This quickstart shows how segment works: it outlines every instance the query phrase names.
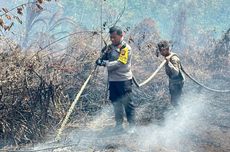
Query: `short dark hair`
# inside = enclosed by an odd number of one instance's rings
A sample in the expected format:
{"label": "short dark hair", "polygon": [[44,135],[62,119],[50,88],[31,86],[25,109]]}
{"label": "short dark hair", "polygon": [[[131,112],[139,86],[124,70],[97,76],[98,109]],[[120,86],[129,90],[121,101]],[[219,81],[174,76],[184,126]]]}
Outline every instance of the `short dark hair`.
{"label": "short dark hair", "polygon": [[118,26],[114,26],[109,29],[109,32],[111,35],[114,31],[115,32],[119,35],[122,35],[123,33],[122,29],[120,29],[122,28]]}
{"label": "short dark hair", "polygon": [[170,46],[170,42],[165,40],[161,41],[157,44],[159,50],[169,48]]}

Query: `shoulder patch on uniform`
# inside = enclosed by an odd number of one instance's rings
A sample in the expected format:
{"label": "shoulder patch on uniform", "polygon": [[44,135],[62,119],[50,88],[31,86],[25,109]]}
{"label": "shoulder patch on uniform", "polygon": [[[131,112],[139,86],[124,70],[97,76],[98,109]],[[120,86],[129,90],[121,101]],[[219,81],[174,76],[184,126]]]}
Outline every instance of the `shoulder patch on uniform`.
{"label": "shoulder patch on uniform", "polygon": [[128,47],[124,47],[126,48],[121,49],[120,54],[118,60],[119,61],[124,64],[127,64],[128,60],[128,54],[129,50]]}

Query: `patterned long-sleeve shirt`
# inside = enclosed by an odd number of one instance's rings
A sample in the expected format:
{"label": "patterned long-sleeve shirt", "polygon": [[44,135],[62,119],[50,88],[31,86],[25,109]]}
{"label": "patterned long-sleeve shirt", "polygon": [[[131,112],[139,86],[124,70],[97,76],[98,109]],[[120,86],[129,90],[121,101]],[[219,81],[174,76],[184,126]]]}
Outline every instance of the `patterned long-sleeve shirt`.
{"label": "patterned long-sleeve shirt", "polygon": [[168,74],[169,80],[170,82],[174,82],[183,81],[184,79],[184,77],[182,73],[181,72],[181,65],[179,57],[174,53],[173,54],[171,58],[170,58],[168,63],[165,65],[165,69],[167,76]]}

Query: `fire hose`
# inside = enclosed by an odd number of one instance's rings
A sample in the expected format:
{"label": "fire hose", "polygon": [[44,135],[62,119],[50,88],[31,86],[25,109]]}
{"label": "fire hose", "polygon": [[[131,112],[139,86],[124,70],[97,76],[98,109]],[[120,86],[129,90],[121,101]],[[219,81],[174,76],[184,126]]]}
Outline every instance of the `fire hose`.
{"label": "fire hose", "polygon": [[[94,68],[84,83],[77,95],[74,101],[71,105],[71,106],[68,111],[61,125],[61,127],[58,131],[56,138],[57,141],[60,140],[60,137],[65,126],[67,122],[69,117],[73,110],[81,95],[89,81],[95,71],[96,71],[97,67],[98,66],[95,66],[95,70]],[[164,60],[158,67],[151,75],[151,76],[141,83],[139,84],[135,78],[134,76],[133,79],[133,80],[136,86],[139,87],[140,87],[146,84],[153,79],[160,70],[166,63],[166,60]],[[210,91],[221,93],[226,93],[230,92],[230,90],[219,90],[210,88],[199,82],[190,75],[184,70],[183,66],[181,66],[181,69],[184,73],[187,76],[194,82],[200,86]],[[169,56],[170,58],[173,54]]]}
{"label": "fire hose", "polygon": [[[215,89],[208,87],[205,85],[199,82],[195,79],[189,74],[185,71],[187,70],[184,70],[183,66],[181,64],[181,69],[183,73],[195,83],[200,86],[207,90],[214,92],[221,93],[226,93],[230,92],[230,90],[221,90]],[[166,64],[166,60],[164,60],[158,67],[151,75],[151,76],[141,83],[139,84],[136,79],[137,78],[133,77],[134,84],[138,87],[140,87],[144,85],[153,79],[162,67]],[[172,54],[168,57],[170,58],[173,54]]]}
{"label": "fire hose", "polygon": [[[134,76],[133,75],[133,80],[134,84],[138,87],[140,87],[146,84],[153,79],[160,70],[166,63],[166,60],[164,60],[158,67],[151,75],[151,76],[141,83],[139,84]],[[172,53],[169,57],[169,58],[173,56],[173,55]]]}
{"label": "fire hose", "polygon": [[183,66],[181,66],[181,69],[186,76],[190,78],[193,82],[202,87],[206,89],[207,90],[214,92],[221,93],[226,93],[230,92],[230,90],[219,90],[208,87],[203,84],[199,82],[195,79],[189,74],[184,70]]}
{"label": "fire hose", "polygon": [[75,106],[79,99],[81,95],[89,81],[92,76],[96,70],[97,68],[97,67],[96,65],[94,69],[93,69],[88,77],[82,86],[80,90],[76,96],[67,113],[62,123],[60,128],[57,133],[56,138],[55,140],[58,141],[61,139],[61,135],[67,122],[69,118],[69,117],[73,111]]}

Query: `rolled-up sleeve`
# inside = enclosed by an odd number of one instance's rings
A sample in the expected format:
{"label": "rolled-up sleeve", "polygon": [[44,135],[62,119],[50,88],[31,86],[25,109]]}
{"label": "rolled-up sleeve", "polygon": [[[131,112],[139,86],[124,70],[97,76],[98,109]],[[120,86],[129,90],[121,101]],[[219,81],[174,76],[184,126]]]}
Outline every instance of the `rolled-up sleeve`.
{"label": "rolled-up sleeve", "polygon": [[177,56],[173,56],[170,61],[169,63],[168,61],[168,66],[170,69],[172,78],[173,77],[178,76],[180,71],[180,61],[178,57]]}

